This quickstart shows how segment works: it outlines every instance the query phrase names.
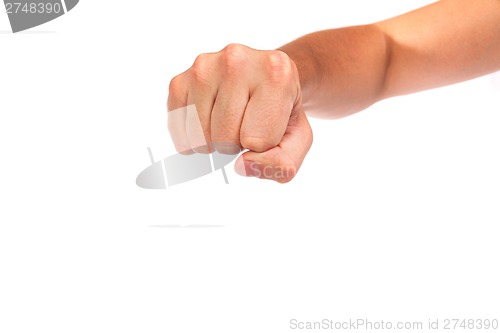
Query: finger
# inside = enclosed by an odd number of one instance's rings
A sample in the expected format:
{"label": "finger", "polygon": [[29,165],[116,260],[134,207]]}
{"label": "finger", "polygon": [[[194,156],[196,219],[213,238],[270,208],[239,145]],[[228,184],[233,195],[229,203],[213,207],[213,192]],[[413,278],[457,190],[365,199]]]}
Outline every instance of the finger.
{"label": "finger", "polygon": [[259,153],[252,151],[247,152],[240,156],[235,164],[235,171],[240,175],[265,179],[270,179],[282,183],[288,182],[294,178],[312,144],[312,132],[308,121],[301,105],[293,111],[285,133],[279,145],[267,151]]}
{"label": "finger", "polygon": [[169,92],[167,104],[168,112],[168,129],[173,143],[177,151],[183,154],[189,154],[193,153],[186,134],[186,110],[188,92],[184,74],[174,77],[171,81],[169,87]]}
{"label": "finger", "polygon": [[[207,153],[211,152],[209,145],[210,131],[204,130],[201,119],[204,116],[199,113],[198,109],[195,104],[187,105],[186,112],[186,134],[189,141],[189,145],[194,152],[201,153]],[[208,114],[208,118],[203,122],[210,122],[210,114]]]}
{"label": "finger", "polygon": [[168,129],[173,143],[177,151],[182,154],[190,154],[194,153],[191,147],[186,131],[186,121],[187,107],[183,107],[168,112]]}
{"label": "finger", "polygon": [[230,82],[232,83],[223,83],[219,89],[212,112],[211,119],[211,138],[215,149],[219,152],[225,154],[237,154],[241,151],[240,138],[240,130],[244,114],[249,98],[249,91],[246,85],[239,84]]}
{"label": "finger", "polygon": [[199,153],[208,153],[212,152],[211,141],[211,128],[210,130],[212,108],[215,101],[216,91],[204,94],[194,94],[188,96],[188,104],[186,115],[186,134],[189,141],[189,144],[192,150]]}
{"label": "finger", "polygon": [[[274,89],[263,83],[254,91],[246,108],[241,128],[240,139],[243,148],[256,152],[263,152],[277,146],[280,142],[286,130],[288,119],[293,106],[293,100],[285,89]],[[271,95],[268,91],[272,91]]]}
{"label": "finger", "polygon": [[192,149],[196,152],[203,153],[207,153],[212,151],[210,144],[210,128],[211,114],[217,93],[219,82],[216,65],[217,58],[215,54],[202,54],[197,57],[192,66],[188,71],[189,83],[189,90],[187,100],[188,107],[186,117],[186,133]]}
{"label": "finger", "polygon": [[300,89],[297,70],[295,65],[287,55],[281,51],[277,51],[266,54],[268,55],[262,59],[262,66],[265,70],[265,78],[252,92],[251,98],[246,109],[241,129],[241,142],[243,147],[255,152],[263,152],[277,146],[286,131],[288,120],[294,107],[297,103],[300,95]]}

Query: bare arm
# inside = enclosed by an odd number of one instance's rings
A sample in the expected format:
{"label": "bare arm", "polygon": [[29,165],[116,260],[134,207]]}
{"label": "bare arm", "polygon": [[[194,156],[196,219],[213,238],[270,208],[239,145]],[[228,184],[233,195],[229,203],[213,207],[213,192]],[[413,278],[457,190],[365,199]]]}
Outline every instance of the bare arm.
{"label": "bare arm", "polygon": [[459,82],[500,70],[500,0],[443,0],[412,12],[375,24],[316,32],[298,39],[280,48],[292,58],[297,66],[301,81],[304,108],[308,114],[325,118],[338,118],[361,110],[382,99]]}
{"label": "bare arm", "polygon": [[[168,104],[169,111],[194,104],[201,127],[192,126],[194,117],[169,117],[169,127],[174,143],[179,151],[189,152],[216,149],[224,153],[227,142],[245,151],[236,161],[235,168],[238,173],[283,182],[289,182],[299,169],[312,143],[312,133],[306,114],[327,118],[338,118],[361,110],[385,98],[463,81],[500,69],[500,0],[443,0],[424,8],[375,24],[316,32],[298,39],[284,46],[279,50],[256,50],[242,45],[232,44],[218,52],[199,55],[191,68],[171,80]],[[206,142],[206,149],[196,144],[201,136]]]}

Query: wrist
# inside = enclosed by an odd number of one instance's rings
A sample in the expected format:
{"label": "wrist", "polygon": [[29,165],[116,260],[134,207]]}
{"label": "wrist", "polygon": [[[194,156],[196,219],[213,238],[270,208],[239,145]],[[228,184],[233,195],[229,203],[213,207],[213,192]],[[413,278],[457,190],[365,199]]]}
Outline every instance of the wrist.
{"label": "wrist", "polygon": [[288,56],[295,65],[299,76],[300,85],[302,97],[302,103],[306,112],[313,105],[314,95],[317,93],[319,85],[320,75],[317,70],[317,66],[315,58],[310,49],[305,45],[296,45],[297,42],[292,42],[277,49],[287,54]]}

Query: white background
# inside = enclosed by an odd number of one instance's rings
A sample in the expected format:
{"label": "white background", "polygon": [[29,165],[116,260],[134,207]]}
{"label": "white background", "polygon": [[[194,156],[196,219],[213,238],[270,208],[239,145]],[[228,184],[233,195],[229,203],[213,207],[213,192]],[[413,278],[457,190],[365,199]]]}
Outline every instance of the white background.
{"label": "white background", "polygon": [[[492,76],[445,88],[384,101],[359,114],[337,121],[311,120],[316,140],[297,178],[287,185],[239,177],[228,166],[229,185],[224,184],[221,172],[163,191],[146,191],[135,186],[135,176],[150,164],[146,148],[150,145],[157,159],[174,154],[166,128],[167,89],[170,78],[188,68],[198,53],[219,50],[232,41],[262,49],[275,48],[306,33],[317,30],[378,21],[424,5],[431,1],[364,0],[348,1],[82,1],[71,13],[26,33],[11,34],[6,14],[0,14],[0,253],[0,333],[29,332],[289,332],[290,318],[306,321],[366,318],[375,321],[425,321],[437,318],[500,318],[499,227],[500,218],[499,91]],[[204,228],[175,228],[196,224]]]}

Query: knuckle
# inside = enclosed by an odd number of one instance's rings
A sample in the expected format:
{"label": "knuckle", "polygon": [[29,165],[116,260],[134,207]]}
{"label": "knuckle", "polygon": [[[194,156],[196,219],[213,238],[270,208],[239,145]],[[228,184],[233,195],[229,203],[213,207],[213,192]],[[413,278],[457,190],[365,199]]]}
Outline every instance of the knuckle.
{"label": "knuckle", "polygon": [[196,57],[192,67],[195,69],[197,69],[201,70],[206,68],[208,64],[210,56],[210,55],[206,53],[201,53],[203,54],[200,54]]}
{"label": "knuckle", "polygon": [[227,74],[231,75],[239,72],[244,66],[246,55],[247,48],[240,44],[228,44],[220,53],[220,58],[224,69]]}
{"label": "knuckle", "polygon": [[242,147],[251,151],[258,152],[264,152],[276,146],[276,143],[270,141],[272,140],[269,139],[260,137],[250,136],[243,136],[241,139],[241,143]]}
{"label": "knuckle", "polygon": [[178,75],[171,79],[169,86],[169,94],[175,96],[180,94],[180,92],[183,88],[182,80],[181,75]]}
{"label": "knuckle", "polygon": [[273,51],[268,51],[266,58],[266,62],[270,79],[279,82],[293,78],[295,71],[295,67],[290,59],[287,54],[278,50]]}
{"label": "knuckle", "polygon": [[184,96],[186,89],[182,75],[177,75],[170,81],[168,89],[168,94],[167,107],[169,111],[172,111],[172,108],[177,105],[183,100],[185,96]]}
{"label": "knuckle", "polygon": [[205,81],[205,79],[208,75],[211,68],[213,67],[211,63],[212,63],[212,57],[210,54],[204,53],[197,56],[191,68],[190,67],[190,72],[193,76],[193,78],[197,81]]}
{"label": "knuckle", "polygon": [[218,152],[222,154],[231,155],[236,155],[240,153],[241,152],[241,148],[238,143],[234,143],[227,141],[214,141],[213,143],[214,149]]}
{"label": "knuckle", "polygon": [[246,52],[248,48],[242,44],[232,43],[233,44],[229,44],[220,52],[224,55],[231,58],[237,58],[243,56]]}
{"label": "knuckle", "polygon": [[185,143],[178,143],[174,142],[174,145],[177,153],[179,153],[183,155],[191,155],[193,151],[189,145]]}

